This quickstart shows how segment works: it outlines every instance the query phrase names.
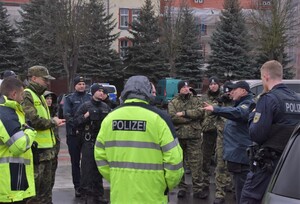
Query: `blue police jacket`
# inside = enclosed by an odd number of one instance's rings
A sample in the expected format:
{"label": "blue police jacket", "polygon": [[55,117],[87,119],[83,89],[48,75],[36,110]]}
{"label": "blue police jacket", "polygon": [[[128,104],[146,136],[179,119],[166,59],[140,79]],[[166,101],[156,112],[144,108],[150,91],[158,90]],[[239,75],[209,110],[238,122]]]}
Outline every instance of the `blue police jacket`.
{"label": "blue police jacket", "polygon": [[271,148],[279,153],[283,151],[285,146],[293,131],[296,126],[300,121],[300,96],[292,90],[288,89],[286,85],[282,84],[278,84],[273,87],[271,91],[261,95],[257,103],[255,112],[251,113],[249,119],[249,130],[251,139],[260,145]]}
{"label": "blue police jacket", "polygon": [[66,120],[66,127],[67,135],[73,135],[73,137],[76,133],[76,128],[74,122],[74,118],[75,114],[78,109],[84,102],[89,101],[91,100],[92,96],[89,94],[85,92],[75,92],[66,96],[65,99],[63,109],[63,113],[64,117]]}
{"label": "blue police jacket", "polygon": [[253,96],[250,92],[249,94],[243,97],[238,101],[236,101],[234,107],[220,107],[218,106],[214,107],[213,113],[228,119],[225,124],[224,130],[223,135],[224,133],[224,139],[223,144],[224,142],[223,153],[223,159],[227,161],[243,164],[249,164],[249,160],[246,151],[247,147],[252,144],[249,134],[248,123],[249,114],[255,107],[255,101],[253,100]]}

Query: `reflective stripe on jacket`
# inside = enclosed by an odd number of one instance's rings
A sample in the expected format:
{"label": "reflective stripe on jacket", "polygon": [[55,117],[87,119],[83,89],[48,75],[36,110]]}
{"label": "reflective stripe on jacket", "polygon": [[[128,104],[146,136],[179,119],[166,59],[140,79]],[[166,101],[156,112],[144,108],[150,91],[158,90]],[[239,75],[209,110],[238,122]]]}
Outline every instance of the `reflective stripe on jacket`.
{"label": "reflective stripe on jacket", "polygon": [[183,173],[182,158],[183,160],[182,150],[175,135],[175,131],[169,116],[154,107],[147,104],[141,100],[135,99],[130,99],[125,101],[125,105],[118,108],[111,112],[103,121],[97,139],[95,146],[95,159],[100,172],[111,185],[111,203],[152,203],[167,203],[167,197],[165,193],[169,190],[171,190],[179,183]]}
{"label": "reflective stripe on jacket", "polygon": [[[40,149],[47,148],[53,148],[56,143],[55,137],[53,132],[51,128],[44,130],[37,130],[37,135],[35,140],[38,144],[38,148]],[[34,103],[34,107],[36,108],[38,116],[39,116],[46,119],[51,119],[48,107],[46,106],[46,102],[44,96],[37,96],[37,94],[30,89],[25,89],[26,92],[27,90],[30,94],[31,93]]]}
{"label": "reflective stripe on jacket", "polygon": [[8,100],[3,95],[0,99],[0,170],[0,202],[14,202],[23,200],[23,199],[35,196],[35,188],[33,166],[31,146],[37,132],[30,129],[24,130],[20,129],[25,122],[25,115],[20,104],[14,101]]}

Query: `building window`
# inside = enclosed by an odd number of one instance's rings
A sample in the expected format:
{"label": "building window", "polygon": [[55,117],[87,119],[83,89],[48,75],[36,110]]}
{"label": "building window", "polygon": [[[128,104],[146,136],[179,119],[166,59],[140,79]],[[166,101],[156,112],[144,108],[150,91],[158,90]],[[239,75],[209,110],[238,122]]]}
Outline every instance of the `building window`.
{"label": "building window", "polygon": [[200,24],[200,35],[203,36],[207,35],[207,25],[203,24]]}
{"label": "building window", "polygon": [[132,12],[132,16],[131,20],[132,22],[137,21],[139,20],[140,12],[140,10],[138,9],[133,9]]}
{"label": "building window", "polygon": [[129,41],[128,40],[123,38],[124,39],[119,39],[119,49],[120,57],[123,59],[126,55],[127,49],[129,45]]}
{"label": "building window", "polygon": [[129,22],[129,9],[126,9],[122,8],[119,10],[120,14],[120,28],[128,28]]}
{"label": "building window", "polygon": [[120,29],[129,29],[133,21],[137,21],[139,19],[140,13],[140,9],[132,9],[120,8],[119,13],[119,25]]}
{"label": "building window", "polygon": [[269,0],[263,0],[262,2],[262,6],[270,6],[271,5],[271,1]]}
{"label": "building window", "polygon": [[203,3],[205,1],[203,0],[194,0],[195,3]]}

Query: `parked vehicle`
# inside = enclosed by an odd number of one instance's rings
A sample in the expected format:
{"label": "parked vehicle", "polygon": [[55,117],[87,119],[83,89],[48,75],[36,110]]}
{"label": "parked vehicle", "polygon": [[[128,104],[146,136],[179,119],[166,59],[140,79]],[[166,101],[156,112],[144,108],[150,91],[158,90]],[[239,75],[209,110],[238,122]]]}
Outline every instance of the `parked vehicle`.
{"label": "parked vehicle", "polygon": [[262,204],[281,204],[285,203],[294,204],[300,204],[300,177],[299,173],[300,165],[300,161],[299,157],[300,153],[300,123],[295,129],[289,141],[286,146],[284,151],[282,155],[274,172],[266,192]]}
{"label": "parked vehicle", "polygon": [[[260,80],[246,80],[248,83],[250,87],[251,92],[257,95],[261,93],[262,93],[263,89],[262,81]],[[293,80],[283,80],[283,83],[287,85],[290,89],[294,90],[295,92],[300,94],[300,80],[296,80],[297,79]]]}
{"label": "parked vehicle", "polygon": [[177,85],[180,80],[181,79],[169,78],[165,78],[159,80],[156,86],[156,92],[157,90],[155,102],[159,105],[163,107],[165,107],[168,103],[178,92]]}

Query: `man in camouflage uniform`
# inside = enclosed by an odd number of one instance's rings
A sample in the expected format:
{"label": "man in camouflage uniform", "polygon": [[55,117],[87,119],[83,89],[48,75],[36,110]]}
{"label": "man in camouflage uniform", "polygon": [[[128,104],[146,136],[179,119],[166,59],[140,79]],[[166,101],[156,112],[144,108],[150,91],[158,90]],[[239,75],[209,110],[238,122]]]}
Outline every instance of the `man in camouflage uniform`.
{"label": "man in camouflage uniform", "polygon": [[[201,102],[197,96],[193,96],[190,92],[188,84],[186,81],[180,81],[178,84],[178,90],[179,94],[172,99],[168,105],[168,110],[173,122],[175,126],[177,135],[184,154],[184,159],[190,169],[192,174],[193,194],[194,198],[199,198],[199,196],[202,192],[201,185],[200,187],[202,172],[201,174],[202,159],[201,144],[202,140],[201,135],[201,127],[200,123],[204,116],[204,112],[201,108]],[[182,198],[186,196],[188,189],[184,176],[183,177],[179,185],[179,191],[177,195],[178,198]]]}
{"label": "man in camouflage uniform", "polygon": [[[210,112],[205,112],[205,118],[203,124],[203,141],[202,145],[203,157],[203,173],[202,188],[204,189],[201,198],[207,198],[209,193],[210,179],[210,167],[212,154],[213,154],[215,148],[215,153],[217,165],[215,171],[215,183],[216,187],[214,204],[225,203],[225,189],[227,185],[231,183],[230,176],[227,170],[225,163],[223,159],[223,139],[224,119],[219,116],[211,114]],[[221,90],[219,80],[218,78],[213,76],[209,78],[209,88],[207,93],[204,97],[205,101],[213,105],[224,106],[228,99]]]}
{"label": "man in camouflage uniform", "polygon": [[[224,127],[226,120],[227,119],[220,117],[221,120],[217,120],[217,124],[216,124],[218,136],[217,137],[215,153],[216,157],[216,162],[215,177],[216,191],[215,195],[216,199],[215,198],[214,204],[220,204],[225,203],[225,194],[226,196],[225,190],[230,191],[233,189],[233,185],[230,174],[227,169],[226,161],[223,158],[223,135]],[[216,99],[219,103],[215,105],[228,106],[234,105],[231,98],[230,95],[231,88],[228,88],[229,85],[232,85],[232,82],[226,82],[223,86],[223,91],[221,95]]]}
{"label": "man in camouflage uniform", "polygon": [[49,84],[49,80],[56,79],[51,76],[46,68],[42,66],[34,66],[28,69],[29,86],[24,90],[24,100],[22,104],[24,112],[25,112],[26,120],[28,120],[30,125],[37,131],[37,135],[35,139],[37,143],[37,150],[33,150],[34,164],[34,172],[36,191],[36,197],[31,199],[26,203],[31,204],[52,204],[52,180],[53,176],[52,167],[53,161],[55,158],[55,137],[52,129],[58,126],[64,125],[64,119],[60,119],[56,117],[51,118],[47,104],[43,95]]}

